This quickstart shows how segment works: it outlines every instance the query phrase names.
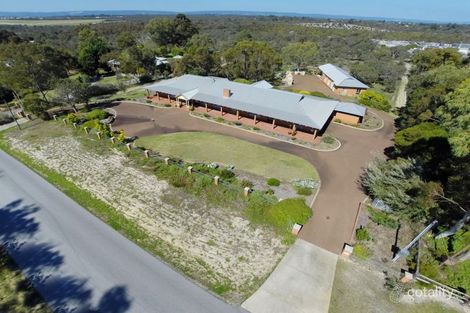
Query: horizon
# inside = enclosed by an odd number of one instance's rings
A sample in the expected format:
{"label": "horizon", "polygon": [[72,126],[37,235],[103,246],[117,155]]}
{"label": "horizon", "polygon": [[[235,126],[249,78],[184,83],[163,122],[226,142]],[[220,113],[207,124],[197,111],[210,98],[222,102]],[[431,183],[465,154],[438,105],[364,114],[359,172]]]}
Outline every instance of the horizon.
{"label": "horizon", "polygon": [[225,3],[212,0],[204,0],[195,2],[187,0],[176,0],[171,3],[165,3],[164,7],[160,1],[142,0],[130,2],[123,0],[106,0],[94,1],[88,0],[63,2],[59,0],[44,0],[39,3],[33,0],[25,0],[3,4],[0,12],[4,14],[13,13],[33,13],[37,14],[56,13],[77,13],[91,11],[152,11],[174,13],[180,12],[189,14],[201,12],[244,12],[261,14],[265,13],[306,16],[317,15],[381,20],[410,21],[440,23],[470,23],[470,2],[463,0],[457,0],[447,3],[437,0],[417,0],[412,2],[401,0],[377,2],[373,0],[358,0],[354,3],[344,0],[337,0],[335,4],[304,0],[296,0],[286,3],[280,0],[266,1],[256,1],[242,0],[235,3]]}

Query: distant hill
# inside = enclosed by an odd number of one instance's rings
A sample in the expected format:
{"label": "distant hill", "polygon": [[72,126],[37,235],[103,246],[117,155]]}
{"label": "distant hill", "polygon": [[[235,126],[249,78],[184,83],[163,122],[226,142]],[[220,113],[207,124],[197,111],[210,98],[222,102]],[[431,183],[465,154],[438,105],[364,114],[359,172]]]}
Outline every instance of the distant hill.
{"label": "distant hill", "polygon": [[[158,16],[166,15],[170,16],[178,13],[179,12],[163,11],[141,10],[98,10],[96,11],[73,11],[51,12],[0,12],[0,18],[56,18],[93,17],[120,16],[130,16],[143,15],[147,16],[160,15]],[[353,16],[339,15],[317,14],[296,13],[286,12],[268,12],[246,11],[191,11],[189,12],[181,12],[190,15],[214,15],[255,16],[268,16],[303,17],[323,19],[335,19],[342,20],[349,19],[362,20],[400,22],[421,23],[425,22],[430,23],[445,23],[436,21],[426,20],[400,19],[381,17]]]}

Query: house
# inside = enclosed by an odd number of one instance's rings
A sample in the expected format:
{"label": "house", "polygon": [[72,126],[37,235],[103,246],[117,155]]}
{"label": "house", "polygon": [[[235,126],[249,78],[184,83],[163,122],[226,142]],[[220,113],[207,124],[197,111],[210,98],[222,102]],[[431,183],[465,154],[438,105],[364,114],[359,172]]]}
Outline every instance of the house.
{"label": "house", "polygon": [[459,44],[458,49],[459,53],[460,53],[465,57],[469,56],[470,52],[470,44],[466,44],[463,43]]}
{"label": "house", "polygon": [[261,81],[250,85],[234,82],[225,78],[184,75],[171,79],[162,81],[147,87],[148,98],[161,103],[168,103],[179,107],[185,104],[189,108],[203,108],[206,112],[210,110],[220,111],[220,115],[227,114],[235,115],[238,120],[243,117],[253,120],[255,124],[260,121],[271,124],[273,129],[278,126],[290,128],[295,132],[299,131],[316,136],[324,132],[332,120],[338,120],[350,124],[357,124],[362,122],[366,113],[366,108],[357,104],[303,95],[296,93],[275,89],[267,81]]}
{"label": "house", "polygon": [[346,71],[334,65],[330,64],[326,64],[319,66],[321,73],[321,80],[332,90],[336,93],[340,95],[349,96],[353,96],[358,95],[368,89],[369,87],[360,81],[353,77]]}

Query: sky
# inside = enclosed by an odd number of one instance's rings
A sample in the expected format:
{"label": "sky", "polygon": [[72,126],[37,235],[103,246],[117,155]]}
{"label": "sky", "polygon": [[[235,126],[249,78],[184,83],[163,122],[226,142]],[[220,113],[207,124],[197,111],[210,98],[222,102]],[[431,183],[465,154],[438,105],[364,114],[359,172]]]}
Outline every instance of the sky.
{"label": "sky", "polygon": [[223,0],[99,0],[1,0],[0,11],[7,12],[21,11],[33,12],[107,10],[145,10],[185,12],[194,11],[218,11],[222,10],[283,12],[340,15],[425,20],[447,22],[470,22],[470,0],[332,0],[235,0],[229,1]]}

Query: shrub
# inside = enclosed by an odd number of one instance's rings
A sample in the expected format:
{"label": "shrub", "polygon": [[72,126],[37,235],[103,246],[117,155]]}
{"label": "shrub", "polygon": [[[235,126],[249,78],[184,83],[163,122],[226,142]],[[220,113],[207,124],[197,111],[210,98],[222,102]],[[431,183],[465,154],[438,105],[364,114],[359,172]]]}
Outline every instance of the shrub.
{"label": "shrub", "polygon": [[319,181],[311,179],[300,179],[292,182],[292,185],[296,188],[305,187],[313,189],[313,188],[317,188],[319,185]]}
{"label": "shrub", "polygon": [[96,85],[91,85],[88,90],[89,94],[90,97],[94,97],[116,93],[119,89],[118,86],[113,85],[99,84],[94,84]]}
{"label": "shrub", "polygon": [[353,253],[357,258],[361,260],[365,260],[369,258],[372,254],[371,250],[367,247],[363,245],[359,244],[357,244],[354,246]]}
{"label": "shrub", "polygon": [[356,239],[359,241],[367,241],[371,240],[371,238],[366,228],[361,227],[361,228],[356,229]]}
{"label": "shrub", "polygon": [[452,247],[453,253],[458,253],[470,244],[470,230],[466,229],[467,228],[462,228],[453,235],[452,240]]}
{"label": "shrub", "polygon": [[101,109],[94,109],[86,114],[86,119],[88,120],[92,120],[96,119],[100,120],[104,119],[108,117],[108,113]]}
{"label": "shrub", "polygon": [[448,282],[452,287],[456,288],[463,289],[464,292],[469,293],[470,291],[470,260],[466,260],[458,263],[454,266],[447,268],[446,273],[448,278]]}
{"label": "shrub", "polygon": [[324,136],[322,138],[322,142],[324,142],[326,144],[331,144],[335,143],[336,139],[335,141],[335,138],[329,135]]}
{"label": "shrub", "polygon": [[146,74],[139,76],[139,84],[143,84],[152,82],[153,81],[153,77],[150,75]]}
{"label": "shrub", "polygon": [[234,172],[231,171],[227,169],[216,169],[217,172],[219,177],[223,180],[226,181],[233,181],[233,180],[235,176]]}
{"label": "shrub", "polygon": [[217,122],[221,123],[225,121],[222,117],[217,117],[216,120]]}
{"label": "shrub", "polygon": [[210,118],[211,116],[209,114],[205,113],[202,115],[207,118]]}
{"label": "shrub", "polygon": [[233,81],[236,82],[246,84],[252,84],[252,82],[253,81],[242,78],[237,78]]}
{"label": "shrub", "polygon": [[374,108],[384,111],[388,112],[391,108],[391,106],[389,102],[385,97],[384,95],[374,90],[370,89],[360,94],[359,99],[359,103]]}
{"label": "shrub", "polygon": [[251,189],[252,188],[254,187],[254,184],[250,181],[246,179],[244,179],[240,181],[240,184],[242,188],[243,188],[247,187]]}
{"label": "shrub", "polygon": [[115,135],[117,141],[119,142],[123,142],[125,139],[125,135],[124,130],[120,130],[116,133],[116,137]]}
{"label": "shrub", "polygon": [[280,182],[281,184],[280,180],[279,180],[275,178],[270,178],[267,180],[267,184],[270,186],[280,186]]}
{"label": "shrub", "polygon": [[369,214],[369,218],[375,223],[379,225],[385,226],[385,227],[394,229],[398,227],[398,223],[395,219],[391,217],[389,213],[378,210],[375,209],[369,206],[368,209]]}
{"label": "shrub", "polygon": [[71,124],[80,122],[79,121],[79,119],[75,113],[70,113],[64,118]]}
{"label": "shrub", "polygon": [[273,192],[275,191],[269,188],[264,192],[269,195],[274,195],[275,192]]}
{"label": "shrub", "polygon": [[266,216],[266,212],[268,211],[270,207],[277,203],[277,199],[274,197],[257,190],[256,190],[249,196],[248,204],[245,210],[245,214],[249,220],[255,223],[263,224],[267,224]]}
{"label": "shrub", "polygon": [[312,213],[311,209],[307,206],[302,198],[294,198],[292,199],[286,199],[279,202],[274,205],[265,212],[266,219],[270,224],[275,226],[279,230],[287,232],[290,232],[292,225],[296,223],[303,224],[311,217]]}
{"label": "shrub", "polygon": [[307,187],[299,187],[295,189],[297,190],[296,191],[298,195],[307,196],[313,195],[312,194],[312,189]]}
{"label": "shrub", "polygon": [[233,123],[237,126],[242,126],[242,123],[238,122]]}
{"label": "shrub", "polygon": [[253,130],[258,131],[261,129],[257,127],[254,127]]}

